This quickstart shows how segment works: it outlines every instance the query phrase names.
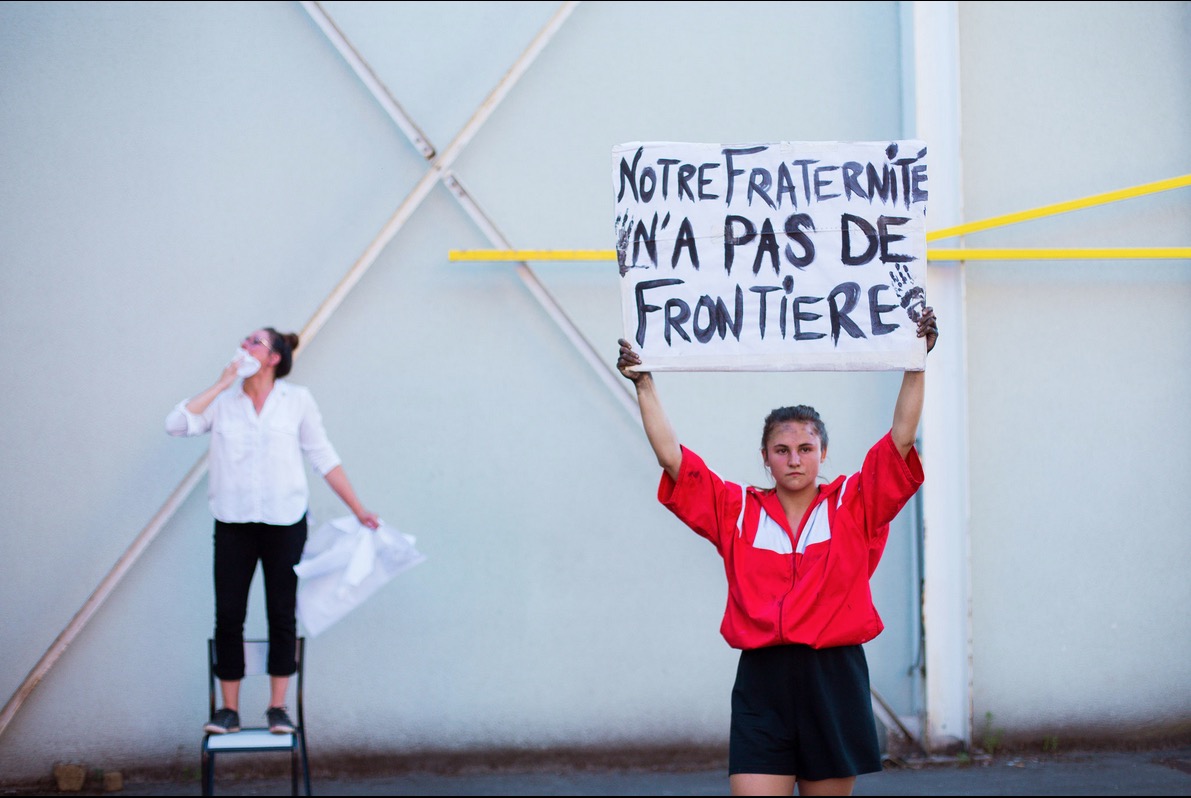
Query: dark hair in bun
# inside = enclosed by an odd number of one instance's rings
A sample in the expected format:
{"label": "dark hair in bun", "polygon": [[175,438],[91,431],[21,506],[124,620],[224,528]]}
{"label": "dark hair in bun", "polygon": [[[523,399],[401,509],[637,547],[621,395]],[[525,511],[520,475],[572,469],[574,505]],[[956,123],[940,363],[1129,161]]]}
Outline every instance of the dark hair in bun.
{"label": "dark hair in bun", "polygon": [[285,377],[291,371],[292,365],[293,352],[299,347],[299,336],[295,333],[281,333],[271,327],[265,327],[265,331],[270,335],[272,349],[279,355],[280,359],[275,369],[275,377],[279,379]]}

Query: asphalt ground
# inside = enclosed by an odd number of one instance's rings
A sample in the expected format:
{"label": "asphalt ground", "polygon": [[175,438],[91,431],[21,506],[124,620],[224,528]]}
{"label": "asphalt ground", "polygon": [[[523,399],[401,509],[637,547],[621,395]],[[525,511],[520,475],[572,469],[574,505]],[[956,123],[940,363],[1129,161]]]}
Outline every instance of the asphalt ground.
{"label": "asphalt ground", "polygon": [[[1159,749],[1075,751],[1050,754],[1010,754],[991,756],[889,761],[884,771],[858,777],[854,795],[924,796],[929,795],[992,796],[1002,795],[1071,796],[1090,795],[1191,796],[1191,746]],[[474,766],[458,768],[455,772],[418,770],[404,765],[398,773],[374,769],[366,775],[313,773],[313,793],[325,796],[421,795],[426,796],[548,795],[729,795],[726,768],[697,763],[689,769],[674,761],[662,766],[615,767],[573,762],[535,766],[523,763],[515,766]],[[252,776],[239,771],[217,775],[215,795],[259,796],[291,794],[288,773]],[[106,795],[149,796],[200,795],[202,790],[196,772],[188,771],[186,776],[167,781],[126,777],[121,790]],[[0,795],[103,795],[103,785],[92,778],[79,792],[60,793],[50,779],[41,789],[0,789]]]}

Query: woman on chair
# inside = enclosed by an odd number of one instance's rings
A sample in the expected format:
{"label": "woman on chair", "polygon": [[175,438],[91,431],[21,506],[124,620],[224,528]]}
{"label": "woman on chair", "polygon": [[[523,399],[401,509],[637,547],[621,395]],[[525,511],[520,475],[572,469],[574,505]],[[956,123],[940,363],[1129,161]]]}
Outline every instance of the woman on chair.
{"label": "woman on chair", "polygon": [[[777,408],[766,417],[759,451],[775,485],[768,489],[748,487],[721,479],[693,452],[680,444],[663,410],[651,373],[635,370],[642,362],[628,341],[621,339],[617,368],[634,383],[646,434],[662,470],[657,498],[686,524],[715,545],[725,564],[729,597],[720,630],[730,646],[741,650],[731,704],[729,751],[730,790],[738,795],[837,795],[851,795],[857,774],[879,771],[882,765],[871,701],[868,671],[863,646],[884,628],[871,599],[869,580],[884,549],[891,521],[924,481],[914,442],[924,400],[924,372],[905,371],[889,431],[869,451],[859,472],[821,485],[815,484],[828,447],[827,429],[816,410],[806,405]],[[928,306],[915,321],[929,353],[939,335],[934,313]]]}
{"label": "woman on chair", "polygon": [[298,580],[293,568],[299,561],[306,540],[308,491],[303,455],[365,527],[376,529],[379,519],[360,503],[326,434],[318,408],[309,390],[283,379],[289,374],[299,337],[266,326],[245,337],[236,354],[211,387],[177,405],[166,418],[166,431],[173,436],[193,436],[210,433],[208,497],[214,520],[215,666],[223,704],[203,729],[216,734],[239,731],[239,686],[244,674],[243,631],[250,585],[259,560],[263,570],[269,639],[270,704],[266,712],[269,730],[277,734],[296,731],[285,704],[290,677],[296,672],[296,597]]}

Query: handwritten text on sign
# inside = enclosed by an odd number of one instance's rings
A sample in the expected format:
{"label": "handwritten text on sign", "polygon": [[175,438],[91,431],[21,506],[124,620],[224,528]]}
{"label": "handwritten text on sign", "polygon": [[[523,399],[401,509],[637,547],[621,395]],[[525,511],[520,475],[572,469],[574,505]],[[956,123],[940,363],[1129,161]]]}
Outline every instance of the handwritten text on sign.
{"label": "handwritten text on sign", "polygon": [[646,370],[921,370],[926,349],[914,322],[925,303],[927,170],[925,145],[919,141],[887,142],[789,142],[743,145],[655,142],[622,144],[613,148],[613,182],[616,200],[616,230],[625,336],[635,343]]}

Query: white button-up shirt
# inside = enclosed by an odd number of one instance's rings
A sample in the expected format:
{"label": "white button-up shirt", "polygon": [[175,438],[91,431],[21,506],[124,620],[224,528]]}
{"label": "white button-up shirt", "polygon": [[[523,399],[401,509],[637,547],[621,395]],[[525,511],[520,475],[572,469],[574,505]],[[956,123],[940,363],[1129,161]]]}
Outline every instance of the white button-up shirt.
{"label": "white button-up shirt", "polygon": [[278,379],[258,415],[240,380],[215,398],[202,415],[187,411],[185,399],[165,418],[166,431],[173,436],[195,436],[210,432],[208,495],[211,512],[216,519],[228,523],[262,522],[278,526],[296,523],[307,511],[309,491],[302,457],[304,453],[314,471],[324,476],[341,463],[326,434],[318,407],[308,389]]}

